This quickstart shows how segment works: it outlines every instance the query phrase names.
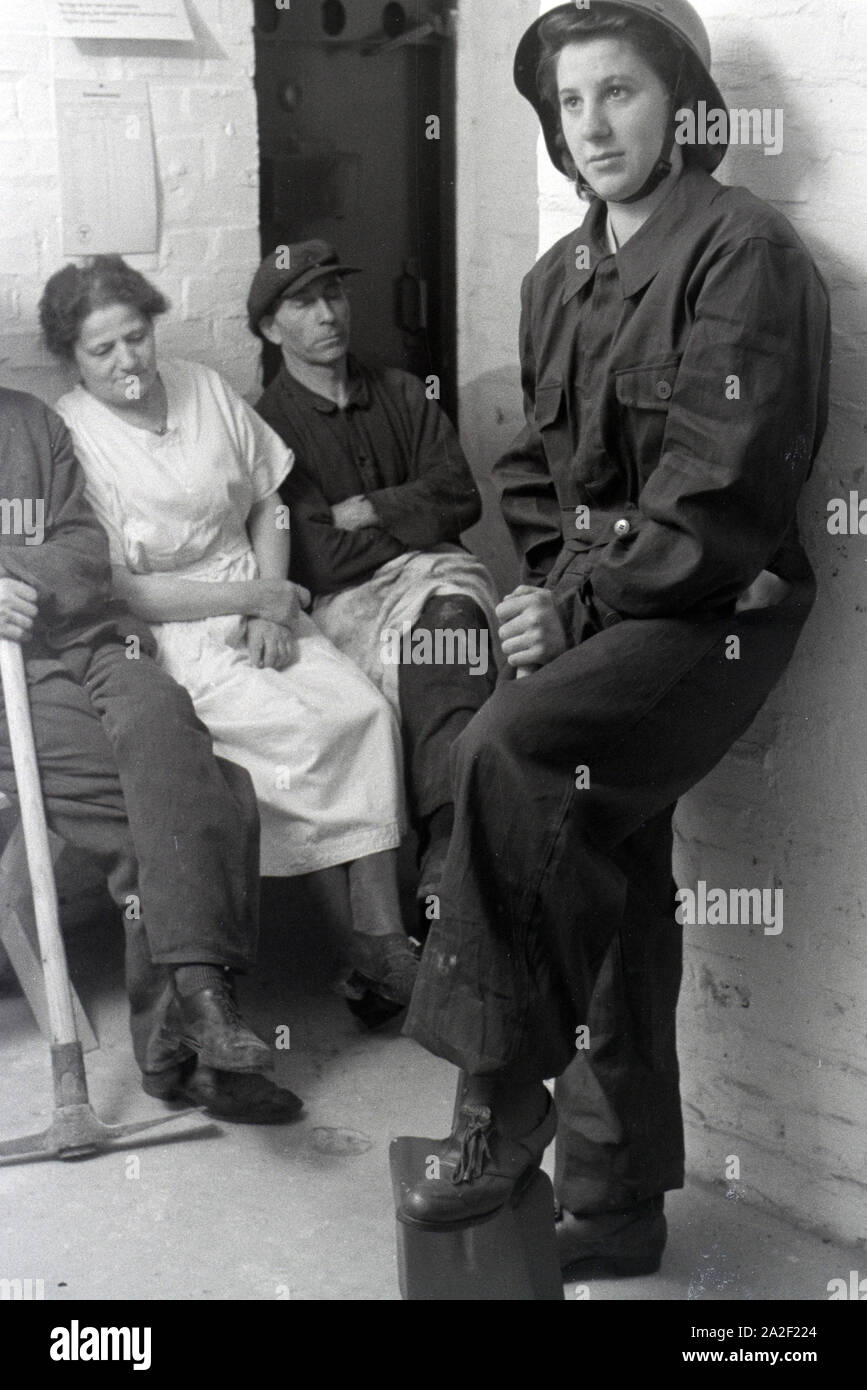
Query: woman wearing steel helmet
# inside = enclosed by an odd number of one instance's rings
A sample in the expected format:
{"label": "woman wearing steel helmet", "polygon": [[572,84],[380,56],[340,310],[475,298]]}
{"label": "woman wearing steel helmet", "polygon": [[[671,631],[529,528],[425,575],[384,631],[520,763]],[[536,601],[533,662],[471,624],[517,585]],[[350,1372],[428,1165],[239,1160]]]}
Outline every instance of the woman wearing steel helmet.
{"label": "woman wearing steel helmet", "polygon": [[[783,216],[742,189],[726,188],[710,177],[725,147],[679,145],[677,112],[700,101],[726,109],[709,72],[709,45],[701,20],[684,0],[594,0],[589,8],[563,4],[531,25],[517,49],[515,83],[539,114],[551,159],[591,201],[584,222],[543,256],[522,287],[521,354],[526,426],[495,469],[506,519],[523,557],[523,582],[500,606],[502,648],[520,680],[502,682],[453,748],[456,825],[441,890],[440,919],[431,930],[404,1032],[462,1068],[453,1133],[437,1145],[439,1177],[421,1173],[404,1195],[399,1215],[407,1224],[457,1226],[492,1215],[520,1193],[556,1130],[555,1110],[542,1081],[567,1070],[589,1021],[593,1077],[622,1133],[607,1148],[608,1174],[597,1173],[598,1211],[626,1209],[682,1183],[682,1147],[673,1028],[680,964],[671,875],[671,817],[674,805],[745,732],[787,665],[814,599],[814,578],[797,536],[796,502],[826,427],[828,299],[809,255]],[[610,998],[590,1000],[605,965]],[[655,1109],[665,1112],[667,1143],[653,1130]]]}

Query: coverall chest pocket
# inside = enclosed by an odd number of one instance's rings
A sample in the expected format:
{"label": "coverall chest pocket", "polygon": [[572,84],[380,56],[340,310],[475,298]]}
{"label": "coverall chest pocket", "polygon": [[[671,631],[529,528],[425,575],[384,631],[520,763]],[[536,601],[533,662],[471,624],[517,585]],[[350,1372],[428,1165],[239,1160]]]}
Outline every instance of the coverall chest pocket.
{"label": "coverall chest pocket", "polygon": [[572,452],[566,396],[561,383],[548,383],[536,387],[534,418],[537,429],[540,435],[551,475],[559,492],[567,475]]}
{"label": "coverall chest pocket", "polygon": [[659,463],[662,450],[670,403],[675,388],[680,358],[671,358],[659,363],[624,369],[616,373],[615,380],[618,420],[618,434],[620,445],[631,462],[640,484],[644,483]]}

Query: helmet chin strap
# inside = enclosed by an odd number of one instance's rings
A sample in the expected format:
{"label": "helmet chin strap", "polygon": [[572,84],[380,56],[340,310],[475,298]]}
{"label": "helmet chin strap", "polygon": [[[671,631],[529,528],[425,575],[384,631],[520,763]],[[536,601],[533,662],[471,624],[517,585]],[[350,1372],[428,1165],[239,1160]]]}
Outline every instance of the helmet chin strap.
{"label": "helmet chin strap", "polygon": [[[674,142],[676,127],[676,105],[673,98],[670,105],[669,117],[659,156],[645,181],[637,191],[628,197],[608,200],[622,206],[638,202],[652,194],[668,176],[673,168],[669,156]],[[600,196],[582,173],[581,178],[584,183],[596,197]]]}

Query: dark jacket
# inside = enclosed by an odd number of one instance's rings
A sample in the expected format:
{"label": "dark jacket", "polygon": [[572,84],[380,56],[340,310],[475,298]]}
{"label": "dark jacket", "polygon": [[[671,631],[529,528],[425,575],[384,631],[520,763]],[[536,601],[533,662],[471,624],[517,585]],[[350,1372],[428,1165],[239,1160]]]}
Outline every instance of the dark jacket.
{"label": "dark jacket", "polygon": [[505,517],[524,558],[525,578],[555,588],[558,608],[573,636],[586,631],[588,610],[599,626],[630,618],[730,612],[736,598],[765,567],[792,581],[811,576],[797,533],[796,504],[826,426],[830,335],[827,293],[810,256],[785,218],[742,188],[725,188],[701,170],[687,167],[666,200],[614,257],[608,252],[604,237],[605,204],[593,202],[582,225],[550,249],[523,281],[520,340],[526,426],[494,470]]}
{"label": "dark jacket", "polygon": [[0,575],[20,580],[36,588],[38,613],[34,625],[32,642],[24,649],[29,656],[42,647],[50,651],[107,640],[118,640],[127,632],[136,632],[142,639],[144,649],[151,652],[153,641],[148,629],[111,600],[111,572],[107,537],[85,497],[84,478],[67,429],[60,417],[36,397],[0,387],[0,498],[10,504],[41,503],[44,510],[44,535],[39,543],[27,543],[27,538],[8,524],[15,514],[10,505],[4,515],[0,543]]}
{"label": "dark jacket", "polygon": [[[295,452],[295,464],[280,492],[291,510],[292,578],[321,595],[367,580],[383,563],[408,550],[425,550],[443,542],[458,543],[462,531],[478,521],[482,505],[472,475],[452,425],[418,379],[398,369],[373,367],[349,356],[350,401],[344,410],[291,377],[284,363],[260,399],[256,410]],[[351,532],[334,526],[330,508],[349,497],[364,494],[374,506],[380,525]]]}

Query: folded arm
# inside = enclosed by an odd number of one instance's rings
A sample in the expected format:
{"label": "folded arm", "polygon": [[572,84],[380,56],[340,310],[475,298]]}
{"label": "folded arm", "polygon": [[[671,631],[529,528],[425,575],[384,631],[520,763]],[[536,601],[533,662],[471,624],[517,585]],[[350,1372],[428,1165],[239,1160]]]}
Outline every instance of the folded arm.
{"label": "folded arm", "polygon": [[413,428],[413,436],[407,466],[408,480],[397,485],[368,491],[365,496],[375,511],[380,527],[409,549],[428,549],[444,542],[458,543],[462,532],[477,522],[481,514],[480,496],[456,433],[446,415],[434,401],[428,400],[424,387],[416,378],[402,373],[399,384]]}
{"label": "folded arm", "polygon": [[291,561],[293,575],[316,594],[327,594],[366,580],[383,564],[410,548],[376,525],[359,526],[352,529],[342,527],[335,520],[332,509],[311,473],[306,470],[301,459],[297,459],[295,468],[283,485],[280,493],[289,504],[291,513]]}
{"label": "folded arm", "polygon": [[168,573],[136,575],[123,566],[113,566],[114,593],[139,616],[150,622],[192,621],[216,617],[238,615],[263,619],[288,627],[294,625],[301,603],[309,602],[309,594],[286,578],[289,553],[289,535],[278,528],[276,518],[281,505],[276,493],[255,504],[248,519],[248,529],[261,577],[256,579],[237,581],[192,580]]}

